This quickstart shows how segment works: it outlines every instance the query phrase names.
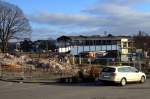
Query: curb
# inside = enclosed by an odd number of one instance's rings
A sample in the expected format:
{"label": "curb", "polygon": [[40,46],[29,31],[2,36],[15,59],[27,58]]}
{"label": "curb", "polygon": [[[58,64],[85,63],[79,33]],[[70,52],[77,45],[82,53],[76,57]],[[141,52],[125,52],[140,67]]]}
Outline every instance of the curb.
{"label": "curb", "polygon": [[16,80],[4,79],[0,79],[0,81],[10,82],[23,83],[56,83],[58,81],[56,80]]}

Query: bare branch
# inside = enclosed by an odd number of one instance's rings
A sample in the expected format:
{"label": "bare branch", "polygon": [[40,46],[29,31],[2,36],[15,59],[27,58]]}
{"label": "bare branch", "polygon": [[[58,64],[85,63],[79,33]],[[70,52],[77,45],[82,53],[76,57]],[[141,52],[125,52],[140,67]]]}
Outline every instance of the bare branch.
{"label": "bare branch", "polygon": [[[1,43],[8,43],[8,42],[12,37],[15,38],[25,38],[29,37],[29,36],[31,32],[31,28],[28,21],[21,10],[18,7],[8,3],[1,1],[0,2],[0,39]],[[3,46],[2,47],[2,51],[4,48],[4,46],[8,44],[3,44],[1,45],[5,45]]]}

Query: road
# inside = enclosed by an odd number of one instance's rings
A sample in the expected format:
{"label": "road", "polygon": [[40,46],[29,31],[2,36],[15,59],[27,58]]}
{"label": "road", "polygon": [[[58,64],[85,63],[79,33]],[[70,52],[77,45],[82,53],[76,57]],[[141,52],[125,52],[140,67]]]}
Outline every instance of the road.
{"label": "road", "polygon": [[123,87],[112,85],[107,85],[83,84],[66,84],[46,83],[38,84],[20,83],[6,82],[0,81],[0,99],[150,99],[150,79],[149,79],[143,84],[128,84],[127,86]]}

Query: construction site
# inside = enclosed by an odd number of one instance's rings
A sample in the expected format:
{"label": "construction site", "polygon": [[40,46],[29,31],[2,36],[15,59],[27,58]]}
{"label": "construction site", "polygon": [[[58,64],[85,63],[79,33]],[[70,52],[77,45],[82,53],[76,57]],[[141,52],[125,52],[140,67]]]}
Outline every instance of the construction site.
{"label": "construction site", "polygon": [[63,58],[58,55],[53,55],[49,56],[48,54],[41,54],[40,56],[36,54],[30,53],[20,54],[11,54],[5,53],[7,54],[0,54],[0,75],[1,79],[6,80],[62,80],[62,78],[72,78],[76,79],[76,81],[80,79],[83,74],[85,77],[89,77],[91,76],[95,77],[98,72],[96,69],[90,66],[82,66],[78,64],[73,63],[71,56],[66,56]]}
{"label": "construction site", "polygon": [[[38,54],[36,53],[18,53],[20,52],[11,54],[5,53],[1,53],[0,56],[0,76],[2,80],[36,80],[53,80],[63,82],[88,82],[95,81],[98,79],[99,73],[104,66],[109,65],[117,65],[121,64],[117,62],[108,62],[104,65],[103,63],[103,65],[99,63],[97,64],[89,62],[84,59],[77,58],[69,54],[63,54],[49,53],[51,54],[45,53]],[[148,74],[149,73],[149,69],[147,61],[140,63],[141,67],[138,66],[138,62],[134,63],[135,64],[127,62],[122,63],[122,64],[130,65],[132,65],[143,70]],[[94,56],[90,53],[87,57],[92,59],[93,57]]]}
{"label": "construction site", "polygon": [[133,66],[143,71],[148,74],[150,73],[150,58],[142,54],[133,47],[133,42],[131,38],[125,37],[94,37],[72,36],[70,37],[64,36],[57,38],[57,44],[58,46],[57,51],[41,51],[37,48],[37,52],[30,52],[18,51],[6,53],[1,53],[0,56],[0,78],[3,80],[53,80],[63,82],[73,82],[96,81],[102,68],[106,66],[109,66],[114,65],[112,66],[126,65]]}

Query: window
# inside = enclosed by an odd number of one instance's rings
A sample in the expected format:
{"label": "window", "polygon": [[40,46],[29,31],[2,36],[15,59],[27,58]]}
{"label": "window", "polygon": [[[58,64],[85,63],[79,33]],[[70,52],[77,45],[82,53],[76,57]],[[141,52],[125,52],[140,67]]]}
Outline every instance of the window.
{"label": "window", "polygon": [[138,70],[134,67],[130,67],[131,72],[138,72]]}
{"label": "window", "polygon": [[115,72],[115,68],[106,67],[101,71],[104,72],[111,72],[109,73]]}
{"label": "window", "polygon": [[118,68],[118,72],[130,72],[130,68],[128,67],[120,67],[122,68]]}
{"label": "window", "polygon": [[76,40],[74,41],[75,45],[79,45],[79,40]]}
{"label": "window", "polygon": [[123,42],[123,48],[127,48],[127,42]]}
{"label": "window", "polygon": [[122,68],[118,68],[118,72],[124,72],[124,69]]}

